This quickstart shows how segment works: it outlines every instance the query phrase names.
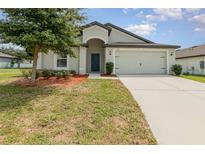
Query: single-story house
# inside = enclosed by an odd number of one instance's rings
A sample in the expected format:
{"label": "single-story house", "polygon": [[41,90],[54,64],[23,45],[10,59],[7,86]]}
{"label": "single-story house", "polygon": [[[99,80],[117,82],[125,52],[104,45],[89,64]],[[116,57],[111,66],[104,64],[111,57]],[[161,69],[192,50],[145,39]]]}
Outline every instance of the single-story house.
{"label": "single-story house", "polygon": [[0,52],[0,68],[7,68],[11,67],[11,63],[12,59],[14,59],[16,58],[12,56],[4,53]]}
{"label": "single-story house", "polygon": [[84,26],[83,27],[81,39],[82,41],[82,45],[78,47],[73,48],[76,56],[76,58],[72,58],[68,56],[63,57],[50,52],[47,54],[39,53],[37,67],[39,69],[52,69],[57,70],[62,69],[75,70],[77,73],[82,74],[93,73],[91,72],[105,73],[106,62],[113,62],[114,66],[113,74],[167,74],[171,73],[170,67],[175,63],[175,50],[180,47],[176,45],[158,44],[128,31],[124,29],[110,23],[104,24],[95,21],[91,23]]}
{"label": "single-story house", "polygon": [[16,61],[18,62],[14,64],[13,68],[32,68],[33,63],[32,62],[31,60],[24,60],[22,61]]}
{"label": "single-story house", "polygon": [[205,44],[202,45],[196,46],[194,46],[189,48],[181,49],[176,51],[176,63],[181,65],[182,67],[182,72],[185,73],[194,74],[205,75]]}

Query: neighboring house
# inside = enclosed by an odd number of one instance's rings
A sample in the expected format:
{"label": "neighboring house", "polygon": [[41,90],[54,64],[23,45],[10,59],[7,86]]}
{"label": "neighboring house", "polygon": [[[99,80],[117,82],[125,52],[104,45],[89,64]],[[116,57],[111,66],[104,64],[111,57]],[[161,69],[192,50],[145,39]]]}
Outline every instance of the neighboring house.
{"label": "neighboring house", "polygon": [[5,54],[1,52],[0,53],[0,68],[7,68],[11,67],[11,63],[12,59],[14,59],[16,58],[10,55],[6,54]]}
{"label": "neighboring house", "polygon": [[15,63],[13,67],[16,68],[32,68],[32,64],[33,65],[31,60],[25,60]]}
{"label": "neighboring house", "polygon": [[62,57],[51,52],[47,54],[41,53],[39,55],[37,69],[52,69],[56,70],[63,69],[74,70],[78,73],[82,74],[91,73],[105,73],[105,68],[106,62],[114,62],[114,67],[113,74],[167,74],[171,73],[170,69],[173,64],[175,64],[175,49],[181,47],[174,45],[158,44],[139,36],[119,27],[109,23],[105,24],[100,23],[95,21],[87,25],[83,26],[82,35],[82,45],[78,47],[73,48],[77,58],[72,58],[68,56]]}
{"label": "neighboring house", "polygon": [[183,70],[183,73],[196,74],[205,75],[205,44],[197,46],[194,46],[189,48],[181,49],[176,51],[176,63],[182,65]]}

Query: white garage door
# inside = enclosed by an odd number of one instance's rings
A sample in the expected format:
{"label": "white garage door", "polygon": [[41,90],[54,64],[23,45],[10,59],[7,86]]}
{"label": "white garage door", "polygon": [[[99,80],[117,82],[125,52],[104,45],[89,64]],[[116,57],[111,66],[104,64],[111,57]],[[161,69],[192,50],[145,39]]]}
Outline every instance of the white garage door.
{"label": "white garage door", "polygon": [[166,52],[150,51],[116,51],[115,60],[115,68],[116,74],[166,74]]}

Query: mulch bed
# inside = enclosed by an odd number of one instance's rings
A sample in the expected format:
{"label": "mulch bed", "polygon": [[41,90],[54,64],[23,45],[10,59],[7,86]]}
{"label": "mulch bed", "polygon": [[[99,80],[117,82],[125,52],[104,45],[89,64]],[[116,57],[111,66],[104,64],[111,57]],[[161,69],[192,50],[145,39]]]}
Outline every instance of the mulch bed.
{"label": "mulch bed", "polygon": [[88,74],[75,74],[74,77],[84,77],[86,78],[90,75]]}
{"label": "mulch bed", "polygon": [[109,74],[111,75],[105,74],[101,74],[102,77],[118,77],[114,74]]}
{"label": "mulch bed", "polygon": [[10,84],[22,87],[62,87],[64,88],[79,84],[86,80],[87,78],[87,76],[83,75],[85,76],[80,75],[76,75],[72,77],[71,78],[66,80],[67,79],[62,78],[52,77],[48,78],[40,77],[37,79],[35,83],[32,83],[29,79],[23,78],[21,78],[17,80],[10,83]]}

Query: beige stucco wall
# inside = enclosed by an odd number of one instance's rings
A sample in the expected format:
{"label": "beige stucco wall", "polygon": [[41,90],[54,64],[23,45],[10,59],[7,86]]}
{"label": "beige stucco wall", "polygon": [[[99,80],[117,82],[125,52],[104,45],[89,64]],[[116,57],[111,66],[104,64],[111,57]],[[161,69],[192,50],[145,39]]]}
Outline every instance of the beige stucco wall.
{"label": "beige stucco wall", "polygon": [[53,69],[54,61],[54,54],[55,53],[51,52],[46,53],[48,54],[42,53],[42,63],[41,66],[42,64],[42,69]]}
{"label": "beige stucco wall", "polygon": [[106,43],[119,42],[145,42],[137,38],[131,36],[116,29],[111,27],[112,29],[112,30],[109,36],[108,35],[108,30],[105,29],[96,25],[91,27],[90,27],[83,30],[83,36],[82,40],[84,44],[85,43],[89,40],[93,38],[98,38],[102,40]]}
{"label": "beige stucco wall", "polygon": [[109,37],[109,43],[116,42],[145,42],[143,41],[138,39],[127,34],[113,28],[112,29],[112,30]]}
{"label": "beige stucco wall", "polygon": [[175,58],[175,49],[167,49],[168,53],[169,65],[169,73],[172,74],[173,74],[171,70],[171,67],[176,63]]}
{"label": "beige stucco wall", "polygon": [[[204,61],[205,63],[205,56],[202,56],[198,57],[193,57],[180,59],[176,59],[176,63],[182,65],[182,70],[183,68],[182,72],[184,73],[189,72],[191,74],[201,74],[205,75],[205,69],[200,69],[200,61]],[[194,67],[194,70],[192,70],[192,67]]]}
{"label": "beige stucco wall", "polygon": [[[43,53],[39,53],[38,57],[37,68],[40,69],[49,69],[53,70],[62,69],[62,68],[57,68],[56,66],[57,60],[57,54],[55,54],[52,52],[48,52],[47,54]],[[64,69],[69,70],[75,70],[78,74],[79,70],[79,48],[75,47],[77,48],[73,48],[73,52],[75,53],[76,57],[69,57],[68,55],[67,59],[68,57],[68,64],[67,68],[63,68]]]}
{"label": "beige stucco wall", "polygon": [[79,72],[79,55],[80,57],[79,53],[80,55],[80,51],[79,47],[77,48],[75,48],[73,49],[75,54],[75,57],[69,57],[68,62],[69,60],[69,70],[75,70],[78,74]]}
{"label": "beige stucco wall", "polygon": [[108,41],[108,30],[101,27],[95,25],[95,26],[90,27],[83,30],[83,37],[82,39],[83,43],[87,43],[88,40],[96,38],[103,40],[106,44]]}
{"label": "beige stucco wall", "polygon": [[105,51],[105,62],[113,62],[114,64],[114,62],[115,58],[114,60],[115,56],[115,52],[116,48],[106,48]]}
{"label": "beige stucco wall", "polygon": [[87,53],[87,49],[84,47],[80,47],[79,60],[79,73],[82,74],[86,74],[87,73],[86,64],[87,59],[86,61]]}

